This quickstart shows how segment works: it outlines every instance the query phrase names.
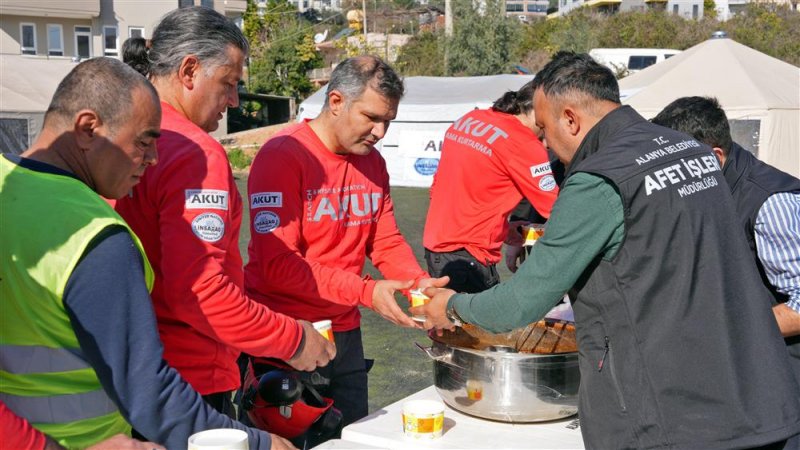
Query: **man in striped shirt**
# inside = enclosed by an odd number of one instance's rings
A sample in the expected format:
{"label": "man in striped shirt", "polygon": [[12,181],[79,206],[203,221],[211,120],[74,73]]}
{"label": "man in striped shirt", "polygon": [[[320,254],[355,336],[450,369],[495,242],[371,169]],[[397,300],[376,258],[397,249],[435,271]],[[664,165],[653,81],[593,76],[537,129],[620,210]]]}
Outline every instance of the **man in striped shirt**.
{"label": "man in striped shirt", "polygon": [[773,311],[790,353],[795,374],[800,382],[800,179],[758,160],[754,155],[732,141],[727,116],[715,98],[705,97],[683,97],[674,101],[652,119],[653,123],[675,129],[691,135],[700,141],[712,147],[723,168],[723,174],[730,187],[741,223],[745,230],[747,239],[765,285],[773,293],[774,302]]}

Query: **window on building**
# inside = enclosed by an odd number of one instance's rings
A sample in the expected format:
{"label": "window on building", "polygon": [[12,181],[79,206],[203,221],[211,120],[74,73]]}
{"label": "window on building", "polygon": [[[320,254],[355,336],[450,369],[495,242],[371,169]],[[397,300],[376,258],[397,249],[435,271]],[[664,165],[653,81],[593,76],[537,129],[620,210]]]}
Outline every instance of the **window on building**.
{"label": "window on building", "polygon": [[529,12],[542,13],[546,13],[546,12],[548,8],[548,4],[529,4],[531,3],[527,4],[527,11]]}
{"label": "window on building", "polygon": [[138,37],[144,38],[145,34],[144,27],[136,27],[132,26],[127,30],[129,31],[128,36],[130,38],[140,38]]}
{"label": "window on building", "polygon": [[118,44],[118,35],[116,26],[103,26],[104,44],[104,56],[116,57],[119,55]]}
{"label": "window on building", "polygon": [[194,6],[194,0],[179,0],[178,3],[178,7],[181,8]]}
{"label": "window on building", "polygon": [[692,17],[693,19],[697,19],[699,16],[699,5],[695,4],[692,7]]}
{"label": "window on building", "polygon": [[75,40],[75,56],[83,59],[87,59],[91,57],[91,28],[87,26],[74,26]]}
{"label": "window on building", "polygon": [[21,53],[27,55],[37,55],[36,44],[36,28],[35,24],[29,23],[22,23],[20,26],[20,35]]}
{"label": "window on building", "polygon": [[63,34],[63,30],[61,24],[47,24],[48,48],[48,56],[64,56]]}
{"label": "window on building", "polygon": [[678,15],[679,13],[679,6],[678,4],[674,4],[673,7],[673,13],[674,15]]}
{"label": "window on building", "polygon": [[523,5],[521,4],[507,3],[506,7],[506,11],[509,12],[522,12],[523,10]]}
{"label": "window on building", "polygon": [[201,0],[201,6],[212,9],[214,8],[214,0]]}

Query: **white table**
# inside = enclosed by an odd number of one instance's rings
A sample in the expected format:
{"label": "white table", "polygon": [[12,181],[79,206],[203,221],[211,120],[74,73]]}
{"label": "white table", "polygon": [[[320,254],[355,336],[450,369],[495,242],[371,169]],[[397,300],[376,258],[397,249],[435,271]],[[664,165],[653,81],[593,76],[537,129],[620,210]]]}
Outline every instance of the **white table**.
{"label": "white table", "polygon": [[331,449],[344,450],[366,450],[381,449],[381,447],[376,447],[371,445],[338,439],[334,439],[325,442],[313,448],[313,450]]}
{"label": "white table", "polygon": [[583,443],[576,416],[561,420],[541,423],[515,424],[491,421],[466,415],[446,406],[443,437],[435,440],[416,440],[404,437],[402,426],[402,404],[407,401],[420,399],[441,400],[434,387],[431,386],[406,398],[387,406],[344,428],[341,439],[354,443],[361,443],[388,450],[409,449],[489,449],[493,450],[508,449],[584,449]]}

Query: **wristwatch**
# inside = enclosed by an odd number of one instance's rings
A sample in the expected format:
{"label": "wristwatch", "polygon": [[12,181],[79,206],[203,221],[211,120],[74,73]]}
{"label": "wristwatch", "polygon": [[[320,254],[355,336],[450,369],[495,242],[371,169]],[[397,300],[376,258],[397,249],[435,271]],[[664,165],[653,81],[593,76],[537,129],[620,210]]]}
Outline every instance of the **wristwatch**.
{"label": "wristwatch", "polygon": [[463,326],[464,322],[455,310],[454,306],[451,306],[446,309],[446,315],[447,319],[455,325],[460,327]]}

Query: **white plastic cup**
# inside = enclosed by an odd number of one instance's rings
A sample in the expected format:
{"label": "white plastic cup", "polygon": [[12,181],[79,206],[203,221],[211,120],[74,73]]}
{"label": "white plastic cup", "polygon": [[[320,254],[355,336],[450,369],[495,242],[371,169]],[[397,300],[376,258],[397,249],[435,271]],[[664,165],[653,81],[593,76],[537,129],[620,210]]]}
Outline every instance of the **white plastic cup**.
{"label": "white plastic cup", "polygon": [[246,432],[238,429],[211,429],[191,435],[188,440],[188,450],[249,450],[248,437]]}
{"label": "white plastic cup", "polygon": [[324,337],[332,343],[334,339],[332,329],[332,324],[331,320],[323,320],[321,321],[317,321],[312,324],[317,331]]}
{"label": "white plastic cup", "polygon": [[403,425],[404,435],[408,438],[416,440],[430,440],[440,438],[443,432],[444,416],[444,405],[442,402],[430,400],[413,400],[404,403],[402,411]]}

